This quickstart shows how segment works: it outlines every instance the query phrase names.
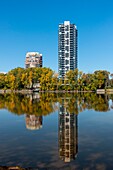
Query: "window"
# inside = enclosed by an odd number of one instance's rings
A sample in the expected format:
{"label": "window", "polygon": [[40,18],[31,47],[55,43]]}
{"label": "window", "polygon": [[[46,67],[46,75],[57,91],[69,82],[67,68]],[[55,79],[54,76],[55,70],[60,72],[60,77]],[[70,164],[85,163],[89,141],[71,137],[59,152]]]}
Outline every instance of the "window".
{"label": "window", "polygon": [[69,63],[69,60],[66,60],[66,65],[70,64]]}
{"label": "window", "polygon": [[65,47],[66,51],[69,51],[69,46],[67,46]]}
{"label": "window", "polygon": [[69,38],[69,32],[66,33],[66,38]]}
{"label": "window", "polygon": [[65,31],[69,31],[69,26],[67,24],[65,27]]}
{"label": "window", "polygon": [[66,44],[69,45],[69,39],[67,39]]}
{"label": "window", "polygon": [[67,58],[69,57],[69,53],[67,53],[65,54]]}

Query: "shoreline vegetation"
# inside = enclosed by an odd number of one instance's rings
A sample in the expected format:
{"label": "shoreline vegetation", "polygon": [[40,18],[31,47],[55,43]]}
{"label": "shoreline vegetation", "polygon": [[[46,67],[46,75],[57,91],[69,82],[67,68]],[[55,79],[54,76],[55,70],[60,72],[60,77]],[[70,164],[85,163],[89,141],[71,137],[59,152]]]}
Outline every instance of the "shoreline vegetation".
{"label": "shoreline vegetation", "polygon": [[109,92],[113,93],[113,74],[105,70],[98,70],[93,73],[87,73],[87,74],[82,72],[77,69],[68,71],[65,76],[64,78],[59,78],[58,74],[53,71],[52,69],[44,67],[42,68],[22,68],[18,67],[9,71],[8,73],[0,73],[0,93],[15,92],[25,93],[38,92],[52,92],[56,93],[65,92],[71,93],[86,92],[109,93]]}

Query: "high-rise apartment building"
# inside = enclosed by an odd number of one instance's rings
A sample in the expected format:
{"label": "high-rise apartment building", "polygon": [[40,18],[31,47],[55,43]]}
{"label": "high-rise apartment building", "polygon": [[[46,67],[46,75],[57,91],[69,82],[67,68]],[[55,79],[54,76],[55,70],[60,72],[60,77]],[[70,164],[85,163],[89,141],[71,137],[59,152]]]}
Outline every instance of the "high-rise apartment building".
{"label": "high-rise apartment building", "polygon": [[25,67],[26,68],[38,67],[42,67],[42,54],[40,54],[37,52],[29,52],[26,54]]}
{"label": "high-rise apartment building", "polygon": [[64,23],[63,24],[59,24],[58,37],[58,61],[59,59],[58,63],[59,69],[58,67],[59,73],[59,78],[64,78],[65,74],[70,70],[73,70],[77,68],[77,26],[76,28],[75,24],[72,24],[68,21],[64,21]]}

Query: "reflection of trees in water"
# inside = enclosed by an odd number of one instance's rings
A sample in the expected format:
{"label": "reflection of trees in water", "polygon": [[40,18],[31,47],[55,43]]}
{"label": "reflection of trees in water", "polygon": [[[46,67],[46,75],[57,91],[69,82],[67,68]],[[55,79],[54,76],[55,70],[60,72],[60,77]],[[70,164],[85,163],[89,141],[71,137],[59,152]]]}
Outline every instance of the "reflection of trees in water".
{"label": "reflection of trees in water", "polygon": [[7,94],[3,95],[0,95],[0,109],[5,108],[11,112],[19,115],[24,114],[34,115],[38,116],[50,114],[51,113],[58,109],[57,105],[57,101],[56,97],[51,94],[49,96],[48,94],[44,96],[44,95],[38,96],[38,99],[36,96],[32,95],[28,95],[18,94],[19,95],[11,94]]}
{"label": "reflection of trees in water", "polygon": [[58,104],[56,103],[62,103],[62,97],[65,101],[65,105],[64,106],[70,113],[74,113],[79,114],[77,113],[81,112],[86,109],[93,109],[97,111],[108,111],[110,108],[109,104],[109,100],[110,98],[113,102],[113,95],[102,95],[94,93],[75,93],[71,94],[69,93],[63,94],[65,93],[56,94],[58,93],[41,93],[40,95],[38,94],[28,94],[30,95],[22,94],[1,94],[0,97],[0,109],[2,109],[4,108],[8,110],[13,113],[20,115],[23,114],[41,116],[46,115],[51,113],[58,109]]}
{"label": "reflection of trees in water", "polygon": [[[99,95],[95,93],[75,93],[73,94],[60,94],[59,100],[60,104],[62,102],[62,98],[64,98],[66,102],[66,100],[68,101],[67,102],[67,106],[65,107],[69,110],[68,111],[72,113],[73,112],[77,114],[80,112],[84,111],[86,109],[92,109],[96,111],[108,111],[110,109],[109,104],[109,102],[110,96],[106,95]],[[68,99],[69,99],[71,100],[67,100],[67,98]]]}
{"label": "reflection of trees in water", "polygon": [[83,96],[81,96],[79,102],[80,100],[80,106],[81,110],[79,111],[82,111],[86,109],[92,109],[96,111],[101,111],[99,112],[104,111],[102,112],[106,111],[105,112],[109,110],[109,104],[108,99],[106,95],[99,95],[91,93],[90,95],[88,94],[87,94]]}

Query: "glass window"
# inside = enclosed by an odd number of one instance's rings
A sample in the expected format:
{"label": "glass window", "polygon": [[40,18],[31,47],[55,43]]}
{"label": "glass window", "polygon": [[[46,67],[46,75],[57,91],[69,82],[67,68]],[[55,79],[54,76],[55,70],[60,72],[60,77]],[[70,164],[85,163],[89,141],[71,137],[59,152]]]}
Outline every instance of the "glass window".
{"label": "glass window", "polygon": [[66,53],[66,57],[68,58],[69,57],[69,53]]}
{"label": "glass window", "polygon": [[69,60],[66,60],[66,65],[70,64],[69,63]]}
{"label": "glass window", "polygon": [[66,33],[66,38],[69,38],[69,32]]}
{"label": "glass window", "polygon": [[69,31],[69,26],[67,24],[65,27],[65,31]]}
{"label": "glass window", "polygon": [[69,50],[69,46],[66,46],[65,48],[68,52]]}
{"label": "glass window", "polygon": [[66,44],[69,45],[69,39],[67,39]]}

